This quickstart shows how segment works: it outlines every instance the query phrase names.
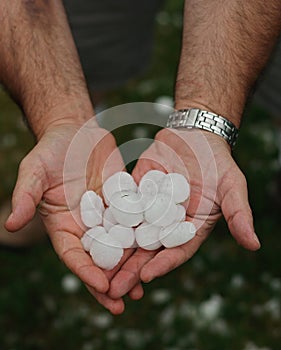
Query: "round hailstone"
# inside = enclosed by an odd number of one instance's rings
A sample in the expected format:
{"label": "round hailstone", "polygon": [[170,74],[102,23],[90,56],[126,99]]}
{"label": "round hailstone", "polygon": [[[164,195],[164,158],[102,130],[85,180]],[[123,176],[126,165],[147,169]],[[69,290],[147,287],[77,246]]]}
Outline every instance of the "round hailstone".
{"label": "round hailstone", "polygon": [[155,250],[161,247],[163,245],[162,244],[159,240],[159,236],[161,228],[153,225],[146,222],[145,222],[138,226],[135,230],[135,232],[136,240],[139,246],[140,247],[146,250]]}
{"label": "round hailstone", "polygon": [[113,215],[118,223],[127,227],[134,227],[140,224],[143,220],[143,213],[136,214],[128,213],[122,211],[118,209],[111,206],[110,205],[110,210],[111,210]]}
{"label": "round hailstone", "polygon": [[162,95],[164,96],[158,96],[160,97],[156,98],[154,105],[153,105],[155,110],[160,114],[164,114],[164,115],[168,114],[173,107],[174,103],[173,98],[170,96]]}
{"label": "round hailstone", "polygon": [[90,253],[95,264],[100,267],[106,270],[110,270],[114,268],[118,264],[122,257],[124,252],[119,241],[113,239],[110,235],[106,234],[101,234],[94,240],[91,246]]}
{"label": "round hailstone", "polygon": [[159,190],[159,183],[154,182],[152,179],[146,178],[148,179],[143,179],[141,180],[139,185],[138,192],[142,194],[143,195],[151,195],[153,196],[157,194]]}
{"label": "round hailstone", "polygon": [[162,193],[158,193],[156,196],[155,200],[149,208],[145,211],[144,216],[146,221],[151,224],[158,226],[164,226],[162,227],[168,226],[174,222],[177,215],[177,206],[171,199],[167,194]]}
{"label": "round hailstone", "polygon": [[108,233],[112,238],[120,242],[123,249],[124,248],[130,248],[134,246],[135,244],[135,236],[134,229],[130,227],[126,227],[122,225],[119,224],[112,226]]}
{"label": "round hailstone", "polygon": [[110,205],[110,209],[115,219],[118,223],[127,227],[131,227],[136,226],[143,221],[143,206],[141,196],[137,193],[130,191],[124,191],[118,192],[113,194],[111,198]]}
{"label": "round hailstone", "polygon": [[149,170],[141,179],[139,185],[139,190],[143,195],[147,194],[151,195],[155,195],[158,191],[159,186],[161,182],[165,177],[166,174],[164,172],[157,170]]}
{"label": "round hailstone", "polygon": [[187,200],[190,194],[190,187],[188,182],[184,176],[180,174],[176,173],[169,173],[164,177],[160,184],[160,186],[159,190],[161,193],[165,193],[171,196],[173,199],[175,203],[181,203]]}
{"label": "round hailstone", "polygon": [[162,228],[159,235],[159,239],[163,245],[167,248],[172,248],[183,244],[188,242],[189,241],[195,236],[196,230],[194,224],[190,222],[184,221],[185,222],[175,223],[165,228]]}
{"label": "round hailstone", "polygon": [[150,208],[155,201],[156,199],[156,194],[154,195],[144,194],[144,195],[140,193],[141,197],[142,207],[144,212]]}
{"label": "round hailstone", "polygon": [[105,209],[101,197],[94,192],[95,191],[86,191],[83,195],[80,202],[80,211],[82,222],[88,227],[93,227],[101,224],[102,222],[102,216]]}
{"label": "round hailstone", "polygon": [[143,209],[146,210],[150,207],[155,200],[156,196],[159,191],[159,186],[161,182],[161,180],[165,177],[165,173],[162,172],[158,170],[152,170],[150,171],[149,171],[144,175],[140,181],[138,191],[141,194],[142,198],[143,205]]}
{"label": "round hailstone", "polygon": [[146,181],[141,184],[143,184],[142,188],[139,187],[138,193],[140,194],[142,203],[143,211],[147,210],[152,204],[155,200],[156,196],[158,192],[158,186],[150,180],[146,180]]}
{"label": "round hailstone", "polygon": [[126,190],[134,192],[138,191],[137,190],[137,186],[133,178],[129,173],[125,172],[117,172],[106,180],[103,185],[102,190],[103,196],[106,204],[109,205],[110,199],[114,193],[119,192]]}
{"label": "round hailstone", "polygon": [[81,242],[83,247],[85,251],[89,252],[92,244],[95,239],[97,239],[98,236],[102,234],[106,234],[105,228],[101,226],[97,226],[93,228],[92,228],[84,233],[84,234],[81,239]]}
{"label": "round hailstone", "polygon": [[65,292],[70,293],[76,293],[79,289],[81,285],[81,281],[75,276],[71,274],[66,274],[63,278],[61,282],[62,287]]}
{"label": "round hailstone", "polygon": [[108,232],[110,229],[112,227],[118,223],[114,217],[112,213],[112,212],[109,207],[105,209],[103,216],[103,225],[106,231]]}
{"label": "round hailstone", "polygon": [[175,222],[185,221],[186,215],[186,210],[184,206],[180,204],[177,204],[177,212]]}

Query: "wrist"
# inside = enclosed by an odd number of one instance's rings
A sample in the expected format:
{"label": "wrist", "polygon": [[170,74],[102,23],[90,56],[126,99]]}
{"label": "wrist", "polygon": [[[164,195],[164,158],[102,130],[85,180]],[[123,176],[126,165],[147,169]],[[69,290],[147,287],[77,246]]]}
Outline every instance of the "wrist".
{"label": "wrist", "polygon": [[196,100],[182,99],[178,98],[175,102],[175,109],[178,110],[188,109],[192,108],[196,108],[220,115],[224,116],[225,118],[235,125],[236,128],[239,128],[241,121],[241,117],[242,113],[240,114],[234,113],[230,111],[226,108],[224,108],[218,104],[207,102],[204,101],[199,98]]}
{"label": "wrist", "polygon": [[215,113],[197,108],[188,108],[174,111],[169,117],[167,123],[167,127],[177,129],[200,129],[217,135],[223,138],[232,148],[236,143],[238,135],[238,130],[233,123],[224,117]]}
{"label": "wrist", "polygon": [[86,123],[89,119],[93,118],[94,125],[98,128],[98,124],[95,119],[95,115],[93,107],[90,100],[86,101],[81,100],[77,101],[70,101],[69,98],[66,102],[62,102],[58,104],[53,104],[46,112],[39,108],[35,111],[31,109],[27,111],[26,116],[28,123],[34,134],[37,140],[40,140],[43,135],[50,129],[63,125],[74,125],[80,127]]}
{"label": "wrist", "polygon": [[211,112],[216,114],[221,115],[231,122],[238,128],[239,128],[244,108],[245,102],[245,96],[237,96],[233,93],[233,97],[229,97],[224,91],[219,92],[212,89],[214,91],[209,91],[206,86],[200,85],[193,86],[192,83],[186,82],[182,80],[178,80],[176,84],[175,97],[175,109],[179,110],[182,109],[193,108],[197,108]]}

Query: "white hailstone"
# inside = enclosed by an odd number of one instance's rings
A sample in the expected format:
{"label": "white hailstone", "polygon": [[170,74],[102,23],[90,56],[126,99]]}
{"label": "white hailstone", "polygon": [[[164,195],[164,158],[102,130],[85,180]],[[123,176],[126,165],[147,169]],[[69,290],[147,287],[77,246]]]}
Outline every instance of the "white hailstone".
{"label": "white hailstone", "polygon": [[102,190],[103,196],[106,204],[109,205],[110,199],[114,193],[119,192],[126,190],[134,192],[138,191],[137,190],[137,186],[133,178],[129,173],[125,172],[117,172],[106,180],[103,185]]}
{"label": "white hailstone", "polygon": [[114,217],[118,223],[127,227],[131,227],[136,226],[143,221],[143,206],[140,194],[130,191],[124,191],[120,192],[117,192],[112,195],[110,202],[110,209]]}
{"label": "white hailstone", "polygon": [[171,297],[171,292],[169,289],[159,288],[160,289],[155,289],[151,294],[151,298],[154,304],[164,304],[170,301]]}
{"label": "white hailstone", "polygon": [[161,193],[165,193],[171,196],[173,199],[175,203],[181,203],[187,200],[190,194],[190,187],[188,182],[184,176],[180,174],[176,173],[168,173],[161,182],[160,185],[159,190]]}
{"label": "white hailstone", "polygon": [[138,192],[142,194],[143,195],[149,195],[153,196],[157,194],[159,190],[158,187],[159,187],[159,183],[154,182],[152,179],[142,179],[140,182],[138,190]]}
{"label": "white hailstone", "polygon": [[165,173],[162,172],[157,170],[152,170],[150,171],[149,171],[144,175],[140,181],[138,191],[141,194],[142,198],[143,205],[143,209],[146,210],[150,207],[155,200],[156,196],[159,191],[159,186],[161,182],[161,180],[165,177]]}
{"label": "white hailstone", "polygon": [[183,244],[188,242],[189,241],[195,236],[196,230],[194,224],[190,222],[185,221],[183,222],[175,223],[167,227],[163,228],[160,230],[159,239],[163,245],[167,248],[172,248]]}
{"label": "white hailstone", "polygon": [[83,247],[85,251],[89,252],[92,244],[95,239],[97,239],[98,236],[102,234],[106,234],[105,228],[101,226],[97,226],[93,228],[92,228],[84,233],[84,234],[81,239],[81,242]]}
{"label": "white hailstone", "polygon": [[110,207],[110,208],[115,218],[118,223],[127,227],[134,227],[140,224],[143,220],[143,214],[141,213],[137,214],[128,213],[118,210],[118,209],[111,206]]}
{"label": "white hailstone", "polygon": [[73,275],[68,273],[62,279],[61,284],[64,291],[68,293],[74,293],[78,291],[81,285],[81,282],[77,277]]}
{"label": "white hailstone", "polygon": [[101,224],[102,222],[102,215],[105,209],[101,197],[98,195],[93,191],[86,191],[83,195],[80,202],[80,211],[82,222],[88,227],[93,227]]}
{"label": "white hailstone", "polygon": [[[145,186],[146,188],[144,192],[141,192],[141,191],[140,187],[138,193],[140,194],[141,198],[142,205],[143,211],[149,209],[154,202],[155,201],[158,190],[155,184],[151,183],[150,180],[146,180],[146,181],[149,185],[149,186]],[[151,188],[148,189],[148,187],[150,187],[151,184]],[[146,185],[146,183],[144,184]]]}
{"label": "white hailstone", "polygon": [[154,201],[151,205],[147,210],[145,210],[144,216],[146,221],[157,226],[163,226],[163,227],[171,225],[174,221],[176,217],[177,213],[177,206],[171,199],[167,194],[162,193],[158,193]]}
{"label": "white hailstone", "polygon": [[130,248],[134,246],[135,244],[135,236],[134,229],[130,227],[126,227],[122,225],[119,224],[112,226],[108,233],[112,238],[120,242],[123,249],[124,248]]}
{"label": "white hailstone", "polygon": [[113,194],[110,201],[110,205],[114,208],[119,209],[119,210],[129,214],[138,214],[142,212],[143,211],[142,206],[141,194],[130,191],[120,191],[122,192],[117,192]]}
{"label": "white hailstone", "polygon": [[173,108],[173,103],[174,105],[173,99],[171,96],[167,96],[163,95],[164,96],[159,96],[155,101],[154,107],[157,112],[161,114],[165,114],[170,113],[171,108]]}
{"label": "white hailstone", "polygon": [[157,193],[158,192],[158,188],[161,182],[165,177],[167,175],[163,172],[158,170],[150,170],[144,175],[140,181],[139,186],[139,190],[142,194],[146,194],[147,193],[153,195]]}
{"label": "white hailstone", "polygon": [[122,257],[124,252],[121,246],[120,242],[114,239],[109,235],[105,233],[98,236],[93,242],[91,246],[90,253],[95,264],[100,267],[106,270],[110,270],[114,268],[118,264]]}
{"label": "white hailstone", "polygon": [[150,134],[149,136],[149,129],[147,127],[143,126],[139,125],[141,126],[136,127],[135,126],[133,130],[132,131],[132,135],[134,139],[145,138],[149,138]]}
{"label": "white hailstone", "polygon": [[153,225],[146,222],[145,222],[138,226],[135,230],[135,234],[136,240],[139,246],[140,247],[146,250],[155,250],[161,247],[163,245],[162,244],[159,240],[159,235],[161,228]]}
{"label": "white hailstone", "polygon": [[186,210],[184,206],[180,204],[177,204],[177,212],[176,217],[174,222],[176,222],[185,221],[186,215]]}
{"label": "white hailstone", "polygon": [[148,210],[155,201],[156,197],[156,193],[155,195],[146,194],[142,194],[139,192],[140,193],[142,206],[143,211],[144,211]]}
{"label": "white hailstone", "polygon": [[199,314],[203,322],[204,321],[213,321],[218,318],[220,313],[223,306],[223,299],[220,295],[214,294],[213,293],[210,298],[201,303],[199,307]]}
{"label": "white hailstone", "polygon": [[106,231],[108,232],[110,229],[112,227],[118,223],[116,219],[114,217],[112,213],[112,212],[109,207],[105,209],[103,216],[103,225]]}
{"label": "white hailstone", "polygon": [[[107,328],[111,325],[113,321],[113,317],[110,313],[106,312],[102,312],[100,313],[93,313],[90,318],[90,320],[91,324],[92,324],[98,328],[102,329],[106,329]],[[92,350],[92,347],[91,348]]]}

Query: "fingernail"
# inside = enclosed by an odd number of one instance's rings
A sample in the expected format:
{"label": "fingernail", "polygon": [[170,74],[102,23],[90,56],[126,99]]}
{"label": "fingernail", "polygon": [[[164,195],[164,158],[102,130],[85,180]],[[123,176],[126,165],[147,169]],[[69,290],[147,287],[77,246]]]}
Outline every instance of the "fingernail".
{"label": "fingernail", "polygon": [[260,246],[261,244],[256,234],[254,232],[253,234],[253,238]]}
{"label": "fingernail", "polygon": [[143,283],[149,283],[155,278],[152,276],[147,277],[149,278],[143,278],[141,279]]}
{"label": "fingernail", "polygon": [[7,219],[6,222],[7,223],[12,220],[13,216],[13,212],[12,212]]}

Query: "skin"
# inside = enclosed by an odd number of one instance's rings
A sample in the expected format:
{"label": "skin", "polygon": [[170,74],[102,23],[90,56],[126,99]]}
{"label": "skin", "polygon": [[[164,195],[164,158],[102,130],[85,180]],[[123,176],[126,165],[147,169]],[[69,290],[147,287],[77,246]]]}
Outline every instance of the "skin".
{"label": "skin", "polygon": [[[245,104],[258,75],[268,59],[281,29],[281,8],[280,1],[220,1],[186,0],[185,4],[182,48],[175,89],[175,109],[200,108],[222,115],[239,127]],[[138,281],[149,282],[156,278],[165,274],[190,259],[209,235],[218,219],[223,215],[233,236],[240,245],[249,250],[257,250],[261,246],[254,231],[252,212],[248,203],[247,184],[245,178],[231,156],[231,149],[223,138],[213,134],[196,130],[173,131],[164,129],[157,134],[153,145],[142,155],[135,168],[133,174],[137,183],[144,173],[152,169],[157,169],[169,172],[178,172],[186,175],[187,171],[192,190],[187,209],[187,220],[193,220],[199,229],[194,239],[186,244],[172,249],[165,249],[154,253],[138,250],[126,262],[112,280],[108,294],[113,299],[126,294]],[[210,162],[211,158],[217,170],[216,176],[209,183],[210,173]],[[198,212],[198,204],[201,198],[202,204]],[[178,161],[176,155],[181,159],[184,165]],[[198,142],[204,137],[207,142]],[[213,203],[211,214],[209,209]],[[109,298],[106,303],[112,303]],[[195,157],[192,149],[196,150]]]}
{"label": "skin", "polygon": [[[1,34],[0,39],[0,79],[20,106],[37,140],[37,144],[21,163],[14,193],[12,213],[5,226],[11,231],[18,230],[30,221],[40,202],[40,212],[55,249],[61,259],[84,283],[97,300],[115,315],[124,312],[123,295],[128,294],[133,299],[139,299],[144,295],[140,281],[147,282],[166,273],[190,259],[207,237],[222,214],[225,218],[231,233],[240,245],[253,251],[261,247],[254,233],[252,216],[247,197],[246,180],[232,158],[230,149],[226,142],[218,136],[200,131],[172,131],[164,129],[157,134],[155,142],[141,157],[133,173],[137,183],[147,170],[156,169],[181,173],[189,178],[192,188],[190,200],[186,204],[188,221],[193,219],[198,228],[195,239],[180,247],[156,251],[128,250],[118,266],[108,273],[94,266],[89,256],[83,251],[79,240],[83,231],[77,212],[78,199],[84,189],[83,174],[78,171],[80,157],[76,157],[64,175],[63,166],[70,144],[80,127],[94,115],[82,70],[61,1],[57,0],[5,0],[0,3]],[[221,1],[186,0],[185,4],[183,42],[175,92],[175,105],[177,109],[192,107],[205,109],[225,116],[239,127],[244,106],[255,80],[268,59],[280,30],[280,0]],[[85,139],[92,141],[81,145],[98,145],[90,156],[87,171],[86,186],[97,191],[106,177],[123,168],[123,163],[112,135],[101,129],[93,118],[90,130]],[[65,194],[65,188],[72,194],[73,200],[69,202]],[[78,155],[83,154],[83,148],[77,148]],[[211,167],[212,181],[207,180]]]}
{"label": "skin", "polygon": [[[38,206],[42,218],[55,250],[60,258],[86,285],[92,293],[105,293],[109,287],[110,275],[95,266],[88,254],[83,251],[80,241],[84,229],[77,215],[79,199],[85,190],[84,177],[80,164],[84,158],[85,148],[96,148],[89,158],[86,180],[86,187],[99,192],[102,183],[107,177],[124,168],[124,164],[113,137],[110,133],[100,128],[93,117],[94,113],[77,53],[61,2],[56,0],[42,0],[26,1],[11,0],[0,2],[0,17],[2,28],[0,39],[1,54],[0,71],[1,81],[23,110],[24,116],[37,141],[36,146],[21,162],[12,200],[12,212],[5,225],[6,229],[13,232],[22,228],[32,219]],[[69,146],[82,125],[91,119],[90,128],[84,131],[73,162],[73,167],[63,168]],[[68,193],[68,197],[73,198],[70,204],[64,193],[67,188],[76,192]],[[114,306],[124,302],[116,300],[111,309],[114,314]],[[130,252],[123,257],[124,261]],[[110,158],[111,153],[115,156]]]}

